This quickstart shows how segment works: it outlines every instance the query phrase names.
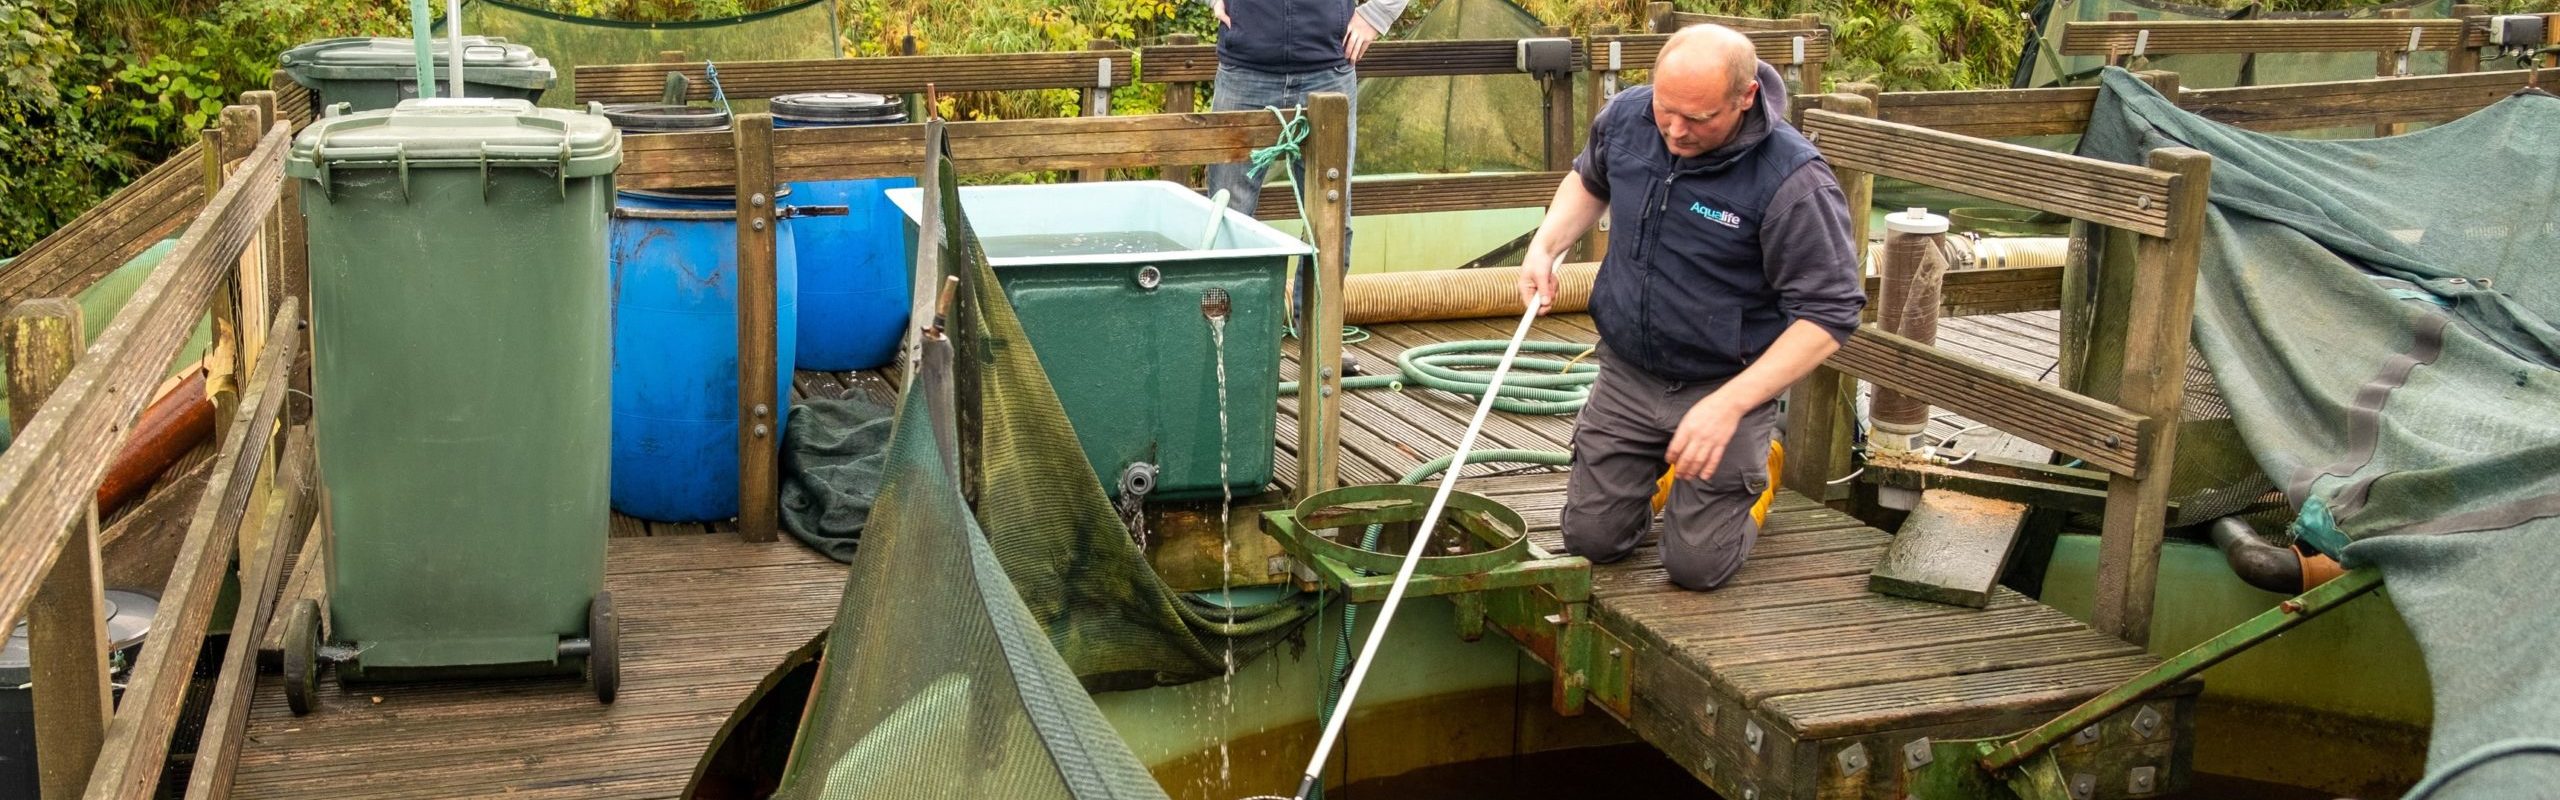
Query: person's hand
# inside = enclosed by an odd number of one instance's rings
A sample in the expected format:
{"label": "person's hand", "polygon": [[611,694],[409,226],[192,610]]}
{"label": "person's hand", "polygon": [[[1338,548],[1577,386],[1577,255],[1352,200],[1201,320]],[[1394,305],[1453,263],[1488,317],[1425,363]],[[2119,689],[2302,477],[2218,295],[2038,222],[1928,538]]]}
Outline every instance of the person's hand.
{"label": "person's hand", "polygon": [[1666,457],[1679,477],[1687,479],[1704,479],[1713,474],[1720,463],[1743,415],[1742,410],[1732,408],[1711,394],[1695,404],[1684,415],[1666,451]]}
{"label": "person's hand", "polygon": [[1223,28],[1233,28],[1233,22],[1226,9],[1224,0],[1210,0],[1213,14]]}
{"label": "person's hand", "polygon": [[1525,309],[1535,305],[1538,315],[1543,316],[1552,308],[1558,282],[1554,272],[1554,265],[1561,262],[1561,256],[1550,256],[1533,250],[1524,262],[1519,275],[1518,282]]}
{"label": "person's hand", "polygon": [[1354,13],[1348,25],[1343,42],[1346,58],[1356,64],[1362,57],[1369,46],[1379,38],[1380,32],[1358,14]]}

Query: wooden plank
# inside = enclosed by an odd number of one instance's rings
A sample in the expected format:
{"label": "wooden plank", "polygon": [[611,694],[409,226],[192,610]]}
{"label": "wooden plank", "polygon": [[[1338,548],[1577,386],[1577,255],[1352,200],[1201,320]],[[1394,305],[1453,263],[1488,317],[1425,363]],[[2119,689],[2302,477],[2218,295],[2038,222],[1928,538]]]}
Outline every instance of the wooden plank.
{"label": "wooden plank", "polygon": [[[2212,159],[2207,154],[2186,148],[2153,150],[2148,162],[2155,168],[2177,174],[2172,203],[2178,209],[2169,238],[2146,238],[2137,243],[2136,268],[2131,296],[2105,300],[2119,305],[2118,317],[2129,320],[2117,400],[2130,412],[2146,415],[2149,421],[2138,432],[2144,463],[2173,465],[2179,425],[2160,422],[2182,420],[2188,347]],[[2168,469],[2152,469],[2110,476],[2092,623],[2099,629],[2137,644],[2148,641],[2171,474]]]}
{"label": "wooden plank", "polygon": [[2121,474],[2143,472],[2154,461],[2142,448],[2138,432],[2150,417],[2055,387],[2014,376],[2005,371],[1865,325],[1827,363],[1857,377],[1905,393],[2032,442],[2084,459],[2091,465]]}
{"label": "wooden plank", "polygon": [[2067,704],[2084,700],[2144,672],[2159,662],[2155,657],[2137,653],[2120,656],[1982,673],[1951,675],[1892,684],[1872,685],[1772,697],[1762,703],[1765,709],[1788,725],[1791,733],[1801,739],[1825,739],[1990,716],[2012,709]]}
{"label": "wooden plank", "polygon": [[1742,31],[1799,29],[1805,27],[1802,21],[1796,18],[1776,19],[1689,12],[1674,12],[1671,19],[1675,28],[1701,24],[1716,24]]}
{"label": "wooden plank", "polygon": [[212,482],[199,501],[175,570],[153,618],[150,636],[134,668],[84,795],[91,800],[138,800],[152,795],[166,761],[172,736],[230,559],[230,550],[257,490],[257,478],[269,449],[302,338],[292,335],[300,325],[299,303],[288,300],[276,314],[265,351],[253,363],[254,374],[219,453]]}
{"label": "wooden plank", "polygon": [[2346,81],[2216,89],[2188,89],[2180,94],[2181,107],[2213,120],[2258,131],[2285,131],[2391,122],[2428,122],[2456,119],[2505,98],[2524,85],[2527,73],[2521,69],[2436,76]]}
{"label": "wooden plank", "polygon": [[1717,669],[1712,675],[1744,701],[1755,704],[1775,696],[1907,683],[1921,680],[1999,672],[2023,668],[2072,664],[2114,657],[2143,655],[2143,649],[2074,624],[2064,629],[2043,633],[2003,636],[1987,640],[1928,644],[1882,652],[1832,656],[1813,661],[1756,663]]}
{"label": "wooden plank", "polygon": [[[1798,63],[1795,59],[1795,39],[1804,38],[1804,64],[1827,62],[1832,57],[1833,41],[1829,29],[1800,29],[1741,31],[1754,45],[1758,56],[1762,61],[1782,67]],[[1671,36],[1667,32],[1590,37],[1590,48],[1604,62],[1612,42],[1616,44],[1621,65],[1626,69],[1651,69]]]}
{"label": "wooden plank", "polygon": [[2093,87],[2045,88],[1939,92],[1888,92],[1878,98],[1879,119],[1956,134],[1980,137],[2003,137],[2054,134],[2076,134],[2084,130],[2099,89]]}
{"label": "wooden plank", "polygon": [[2065,55],[2104,55],[2141,53],[2153,56],[2177,54],[2396,51],[2408,48],[2411,30],[2420,32],[2419,51],[2452,50],[2462,45],[2464,25],[2460,19],[2393,20],[2387,19],[2264,19],[2260,20],[2200,20],[2066,21],[2058,50]]}
{"label": "wooden plank", "polygon": [[0,556],[0,620],[22,615],[35,585],[66,541],[68,525],[94,508],[94,493],[114,449],[95,445],[133,422],[213,293],[213,284],[256,234],[279,190],[282,155],[289,142],[283,127],[272,130],[243,168],[188,229],[165,263],[149,277],[103,331],[24,432],[0,458]]}
{"label": "wooden plank", "polygon": [[[1515,39],[1381,40],[1374,43],[1358,63],[1357,71],[1360,78],[1391,77],[1518,74]],[[1214,81],[1218,61],[1214,45],[1180,45],[1169,44],[1141,48],[1142,80],[1161,83]],[[1580,42],[1576,43],[1571,69],[1580,71],[1584,60]]]}
{"label": "wooden plank", "polygon": [[[32,682],[39,796],[48,800],[76,797],[85,785],[114,708],[110,691],[97,518],[94,509],[73,523],[62,552],[46,572],[27,613],[29,669]],[[8,424],[13,433],[22,432],[76,361],[84,333],[81,306],[67,298],[43,298],[19,303],[0,318],[0,345],[7,357]]]}
{"label": "wooden plank", "polygon": [[[1449,211],[1544,207],[1552,198],[1565,171],[1434,175],[1355,181],[1354,213],[1361,216]],[[1263,220],[1295,220],[1299,213],[1291,186],[1276,183],[1263,186],[1256,217]]]}
{"label": "wooden plank", "polygon": [[[1173,114],[1190,114],[1199,110],[1199,81],[1169,81],[1165,87],[1164,113]],[[1198,165],[1167,166],[1161,174],[1164,178],[1186,186],[1203,186],[1203,172]],[[1198,37],[1192,34],[1171,34],[1166,39],[1166,44],[1176,46],[1197,45]],[[1142,48],[1140,58],[1142,70],[1150,57]],[[1207,58],[1214,65],[1215,57],[1212,51]],[[1187,58],[1198,59],[1198,54]]]}
{"label": "wooden plank", "polygon": [[[1118,49],[1101,51],[869,57],[861,58],[720,62],[720,88],[731,99],[757,99],[798,92],[854,90],[891,95],[924,93],[930,84],[939,93],[1035,89],[1090,88],[1100,84],[1107,58],[1111,85],[1127,85],[1135,76],[1134,52]],[[709,100],[711,86],[701,62],[675,64],[658,63],[578,66],[573,71],[577,102],[643,102],[659,100],[667,72],[678,72],[688,78],[688,100]]]}
{"label": "wooden plank", "polygon": [[204,145],[198,143],[189,145],[23,251],[0,271],[0,304],[12,304],[35,297],[73,295],[186,224],[203,205],[205,196],[200,169]]}
{"label": "wooden plank", "polygon": [[[1578,58],[1574,70],[1542,78],[1542,112],[1544,124],[1544,167],[1551,172],[1562,172],[1572,169],[1572,161],[1578,151],[1576,136],[1578,127],[1575,123],[1576,109],[1573,101],[1575,73],[1581,71],[1581,62]],[[1543,31],[1544,36],[1559,38],[1569,36],[1569,28],[1548,25]]]}
{"label": "wooden plank", "polygon": [[[265,546],[253,561],[244,563],[240,592],[222,668],[214,687],[185,794],[187,800],[221,800],[229,796],[244,737],[250,696],[258,675],[258,659],[254,648],[274,619],[275,593],[289,549],[287,538],[313,530],[316,488],[312,443],[308,428],[295,428],[290,433],[274,484],[277,491],[266,517]],[[290,370],[290,363],[276,366]]]}
{"label": "wooden plank", "polygon": [[1855,169],[2097,222],[2155,236],[2166,232],[2168,176],[2155,170],[2112,163],[1823,110],[1807,110],[1804,115],[1805,129],[1835,168]]}
{"label": "wooden plank", "polygon": [[[947,123],[954,166],[965,173],[1198,164],[1243,160],[1254,149],[1276,141],[1280,123],[1264,111],[1112,117],[986,121]],[[838,180],[911,175],[924,153],[924,124],[784,129],[774,132],[776,177],[781,181]],[[629,137],[616,183],[627,188],[677,188],[733,185],[736,179],[733,134],[714,132]]]}
{"label": "wooden plank", "polygon": [[772,116],[766,114],[751,114],[738,118],[733,125],[738,182],[736,187],[737,251],[738,432],[739,528],[746,541],[767,542],[777,538],[779,522],[777,424],[780,399],[776,397],[777,366],[777,233],[773,224],[772,193],[778,185],[774,160]]}

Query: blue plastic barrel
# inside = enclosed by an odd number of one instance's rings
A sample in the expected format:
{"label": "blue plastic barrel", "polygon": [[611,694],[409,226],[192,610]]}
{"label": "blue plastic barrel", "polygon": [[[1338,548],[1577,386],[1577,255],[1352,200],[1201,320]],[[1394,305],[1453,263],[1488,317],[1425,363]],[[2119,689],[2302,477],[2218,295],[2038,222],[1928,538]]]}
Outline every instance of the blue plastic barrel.
{"label": "blue plastic barrel", "polygon": [[[738,515],[738,375],[736,224],[733,219],[663,219],[629,214],[630,210],[734,212],[734,193],[721,190],[701,193],[620,192],[611,229],[611,297],[614,339],[611,502],[614,509],[630,516],[656,521],[717,521]],[[799,288],[794,219],[777,218],[776,298],[778,415],[786,415],[798,333]],[[785,418],[778,418],[773,439],[778,447]]]}
{"label": "blue plastic barrel", "polygon": [[[885,198],[885,190],[916,186],[910,176],[860,180],[796,182],[789,184],[800,204],[848,206],[847,215],[804,218],[796,222],[803,305],[799,319],[797,366],[806,370],[839,371],[879,368],[894,361],[911,313],[910,255],[904,237],[904,215]],[[854,92],[785,94],[771,99],[770,107],[776,127],[826,127],[899,123],[907,118],[900,98]]]}

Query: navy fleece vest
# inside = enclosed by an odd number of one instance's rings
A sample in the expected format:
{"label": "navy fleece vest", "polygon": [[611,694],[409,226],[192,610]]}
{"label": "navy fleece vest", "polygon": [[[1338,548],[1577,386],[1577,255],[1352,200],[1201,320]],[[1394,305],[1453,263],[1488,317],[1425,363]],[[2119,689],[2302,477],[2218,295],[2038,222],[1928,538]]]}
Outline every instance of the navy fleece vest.
{"label": "navy fleece vest", "polygon": [[[1757,145],[1718,162],[1684,162],[1671,155],[1648,119],[1614,126],[1606,159],[1613,237],[1593,290],[1590,310],[1614,357],[1662,378],[1688,382],[1721,380],[1737,373],[1762,354],[1789,324],[1765,275],[1760,233],[1765,211],[1785,178],[1819,155],[1814,147],[1783,121],[1770,120],[1768,135]],[[1649,87],[1639,96],[1620,100],[1650,107]]]}

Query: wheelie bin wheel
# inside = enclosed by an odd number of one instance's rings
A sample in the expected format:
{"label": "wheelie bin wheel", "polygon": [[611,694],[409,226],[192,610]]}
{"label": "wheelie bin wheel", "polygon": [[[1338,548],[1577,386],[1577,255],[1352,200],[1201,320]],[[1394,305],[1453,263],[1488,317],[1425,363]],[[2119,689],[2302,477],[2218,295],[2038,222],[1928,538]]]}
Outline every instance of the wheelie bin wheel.
{"label": "wheelie bin wheel", "polygon": [[588,677],[600,702],[610,704],[615,701],[619,686],[619,627],[610,592],[598,593],[591,602],[588,618],[589,627],[588,634],[591,645],[587,663]]}
{"label": "wheelie bin wheel", "polygon": [[297,601],[286,621],[281,668],[288,708],[296,715],[308,714],[317,707],[318,667],[319,606],[314,599],[305,598]]}

